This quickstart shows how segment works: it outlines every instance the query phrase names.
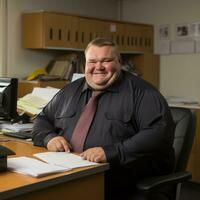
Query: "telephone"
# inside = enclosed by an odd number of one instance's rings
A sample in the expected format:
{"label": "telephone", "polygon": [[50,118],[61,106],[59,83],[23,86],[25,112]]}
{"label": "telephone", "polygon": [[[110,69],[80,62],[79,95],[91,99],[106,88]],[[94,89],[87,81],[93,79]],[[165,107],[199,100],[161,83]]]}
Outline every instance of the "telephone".
{"label": "telephone", "polygon": [[7,169],[7,156],[10,155],[15,155],[15,152],[8,148],[4,146],[0,145],[0,171],[6,171]]}

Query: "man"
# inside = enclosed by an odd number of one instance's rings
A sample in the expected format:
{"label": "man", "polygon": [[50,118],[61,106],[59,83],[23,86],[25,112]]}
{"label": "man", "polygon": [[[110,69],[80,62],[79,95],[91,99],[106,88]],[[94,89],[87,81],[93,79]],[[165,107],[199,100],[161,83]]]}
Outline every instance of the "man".
{"label": "man", "polygon": [[117,45],[109,39],[98,38],[89,43],[85,51],[86,64],[85,65],[85,77],[65,86],[40,113],[35,121],[33,133],[33,141],[35,145],[46,146],[49,151],[73,151],[73,145],[71,143],[73,132],[83,109],[91,96],[92,91],[102,91],[98,98],[98,103],[96,112],[84,143],[83,150],[80,155],[85,159],[96,162],[106,162],[110,163],[110,169],[106,174],[106,199],[117,199],[121,196],[122,199],[126,199],[132,191],[137,180],[148,175],[158,175],[167,173],[172,171],[174,163],[174,153],[172,145],[174,134],[174,126],[171,116],[170,111],[164,98],[155,88],[145,81],[138,77],[122,70],[120,62],[120,54]]}

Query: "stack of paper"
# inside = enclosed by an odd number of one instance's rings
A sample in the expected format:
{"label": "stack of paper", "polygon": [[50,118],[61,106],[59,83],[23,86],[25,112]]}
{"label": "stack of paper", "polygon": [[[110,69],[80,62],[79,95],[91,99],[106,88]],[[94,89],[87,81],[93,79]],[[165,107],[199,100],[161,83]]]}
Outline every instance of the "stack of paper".
{"label": "stack of paper", "polygon": [[84,160],[79,156],[71,153],[63,152],[46,152],[42,153],[38,153],[33,155],[40,159],[48,163],[63,167],[70,168],[72,169],[75,168],[90,166],[94,165],[98,165],[98,163],[92,162],[85,160]]}
{"label": "stack of paper", "polygon": [[7,162],[8,168],[9,170],[20,173],[28,175],[35,177],[39,177],[54,173],[62,172],[70,170],[70,168],[53,165],[46,163],[43,162],[33,158],[25,157],[16,157],[12,158],[8,158]]}
{"label": "stack of paper", "polygon": [[14,124],[2,124],[0,125],[0,129],[5,130],[17,132],[23,131],[21,132],[27,132],[32,131],[33,125],[33,123],[22,124],[16,123]]}
{"label": "stack of paper", "polygon": [[17,104],[17,108],[21,110],[25,111],[33,115],[36,115],[40,113],[45,106],[54,96],[59,90],[60,89],[54,88],[49,88],[51,87],[45,88],[35,87],[32,93],[30,94],[28,94],[18,100]]}
{"label": "stack of paper", "polygon": [[188,99],[190,98],[181,97],[171,96],[167,96],[166,99],[168,103],[176,103],[191,104],[199,104],[199,102],[194,100]]}

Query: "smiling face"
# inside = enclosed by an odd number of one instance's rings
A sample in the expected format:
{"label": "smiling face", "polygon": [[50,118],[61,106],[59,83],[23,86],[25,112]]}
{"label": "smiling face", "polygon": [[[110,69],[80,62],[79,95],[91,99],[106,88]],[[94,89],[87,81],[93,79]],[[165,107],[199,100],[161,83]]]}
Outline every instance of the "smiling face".
{"label": "smiling face", "polygon": [[118,77],[120,73],[121,69],[121,65],[119,59],[119,57],[116,52],[113,46],[106,46],[98,47],[100,46],[91,45],[87,50],[85,54],[86,59],[85,70],[85,75],[87,83],[94,89],[97,90],[101,90],[106,88],[110,86]]}

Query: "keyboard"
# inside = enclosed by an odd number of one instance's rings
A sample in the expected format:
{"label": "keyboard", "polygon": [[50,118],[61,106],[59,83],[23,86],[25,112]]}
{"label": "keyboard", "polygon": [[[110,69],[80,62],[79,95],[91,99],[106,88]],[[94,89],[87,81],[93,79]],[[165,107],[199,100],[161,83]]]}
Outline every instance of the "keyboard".
{"label": "keyboard", "polygon": [[27,139],[32,138],[32,133],[30,132],[23,131],[25,132],[5,132],[3,133],[4,135],[18,138],[23,139]]}

